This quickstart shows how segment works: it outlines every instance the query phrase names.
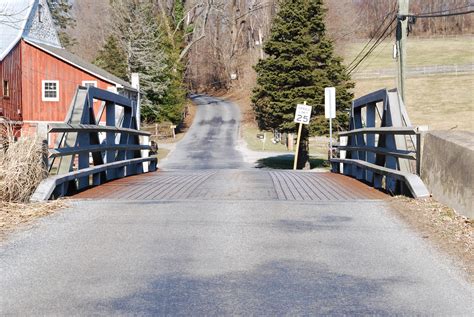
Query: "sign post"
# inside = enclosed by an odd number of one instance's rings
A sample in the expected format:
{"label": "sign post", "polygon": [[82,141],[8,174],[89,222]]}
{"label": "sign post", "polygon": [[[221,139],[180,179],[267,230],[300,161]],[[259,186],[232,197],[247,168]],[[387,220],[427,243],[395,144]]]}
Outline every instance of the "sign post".
{"label": "sign post", "polygon": [[295,156],[293,170],[296,170],[297,166],[298,158],[300,143],[302,129],[302,125],[305,124],[309,124],[311,116],[312,108],[312,107],[307,105],[306,101],[305,100],[304,104],[297,104],[297,108],[296,110],[294,122],[299,123],[298,133],[297,138],[297,143],[295,151]]}
{"label": "sign post", "polygon": [[330,159],[334,158],[333,157],[333,149],[332,128],[332,121],[336,116],[336,91],[335,87],[329,87],[325,88],[325,118],[329,119],[330,139]]}

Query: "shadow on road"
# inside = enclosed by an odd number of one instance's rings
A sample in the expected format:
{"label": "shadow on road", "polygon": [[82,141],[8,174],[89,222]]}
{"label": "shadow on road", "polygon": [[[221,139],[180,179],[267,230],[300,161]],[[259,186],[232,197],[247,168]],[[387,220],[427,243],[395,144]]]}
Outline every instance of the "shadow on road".
{"label": "shadow on road", "polygon": [[407,315],[411,313],[386,302],[384,288],[388,284],[403,283],[392,279],[381,279],[375,280],[331,272],[325,265],[298,261],[272,261],[259,266],[254,271],[230,273],[222,275],[205,277],[179,274],[171,274],[158,277],[140,292],[123,298],[118,298],[107,304],[116,313],[124,312],[128,314],[193,316],[200,315],[263,315],[267,316],[278,315],[346,315]]}
{"label": "shadow on road", "polygon": [[[276,156],[260,159],[257,161],[256,168],[284,169],[288,169],[289,170],[293,169],[294,158],[294,154],[285,154],[283,155]],[[328,167],[327,162],[323,159],[319,158],[311,157],[310,162],[311,169]]]}

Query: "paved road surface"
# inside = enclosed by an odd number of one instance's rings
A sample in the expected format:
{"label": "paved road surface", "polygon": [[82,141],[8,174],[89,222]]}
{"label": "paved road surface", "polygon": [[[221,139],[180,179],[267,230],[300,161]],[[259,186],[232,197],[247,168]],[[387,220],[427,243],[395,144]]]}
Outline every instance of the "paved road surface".
{"label": "paved road surface", "polygon": [[[472,299],[473,289],[452,265],[417,235],[392,215],[382,195],[352,180],[333,177],[329,174],[303,173],[253,170],[242,164],[231,146],[236,140],[218,135],[211,148],[212,158],[224,158],[225,164],[220,164],[221,169],[202,170],[190,169],[186,149],[203,140],[193,137],[201,132],[193,127],[188,136],[178,147],[167,165],[169,170],[108,184],[102,191],[109,194],[102,200],[90,200],[98,191],[86,192],[66,210],[44,219],[32,230],[15,234],[1,249],[0,266],[0,315],[30,316],[35,315],[168,315],[191,316],[253,315],[264,316],[287,315],[318,315],[467,316],[473,313]],[[229,113],[239,114],[232,105],[220,102],[200,106],[196,123],[201,119],[216,121],[202,128],[235,135],[236,125],[223,123],[234,119]],[[197,157],[192,168],[209,166]],[[200,102],[214,101],[209,98],[200,98]],[[218,152],[225,149],[234,155]],[[220,111],[227,117],[219,119]],[[211,138],[207,132],[202,135]]]}
{"label": "paved road surface", "polygon": [[234,169],[250,166],[243,162],[242,154],[236,150],[239,132],[240,122],[240,112],[237,106],[222,101],[218,99],[204,96],[194,96],[194,101],[199,107],[199,111],[197,111],[194,123],[180,144],[159,167],[165,169]]}

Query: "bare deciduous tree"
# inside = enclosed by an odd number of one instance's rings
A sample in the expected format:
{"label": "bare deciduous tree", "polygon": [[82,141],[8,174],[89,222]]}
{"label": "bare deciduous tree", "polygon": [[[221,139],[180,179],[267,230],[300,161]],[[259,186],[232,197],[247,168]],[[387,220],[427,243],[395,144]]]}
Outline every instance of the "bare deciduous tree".
{"label": "bare deciduous tree", "polygon": [[238,80],[233,81],[238,85],[249,79],[244,79],[246,74],[253,73],[252,67],[262,55],[262,42],[269,30],[272,16],[276,9],[277,0],[243,0],[221,1],[214,0],[214,9],[209,12],[207,25],[204,29],[204,40],[192,49],[189,56],[189,67],[187,71],[187,81],[192,89],[199,90],[209,87],[216,89],[229,88],[232,81],[231,76],[237,76]]}

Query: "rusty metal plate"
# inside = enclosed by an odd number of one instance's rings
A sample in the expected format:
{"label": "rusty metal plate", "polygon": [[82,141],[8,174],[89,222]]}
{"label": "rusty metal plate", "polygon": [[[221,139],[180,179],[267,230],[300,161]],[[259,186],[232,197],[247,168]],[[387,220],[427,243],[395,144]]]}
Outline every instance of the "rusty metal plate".
{"label": "rusty metal plate", "polygon": [[339,174],[285,171],[220,170],[205,170],[201,171],[162,171],[125,178],[107,183],[101,186],[87,190],[74,196],[75,199],[140,200],[156,201],[165,200],[236,200],[307,201],[341,201],[386,199],[388,196],[354,179]]}

